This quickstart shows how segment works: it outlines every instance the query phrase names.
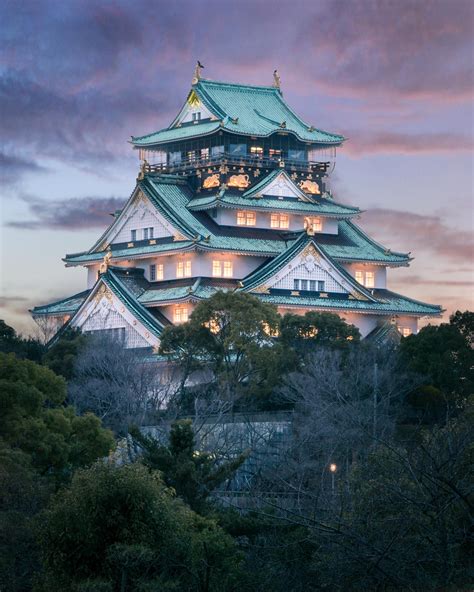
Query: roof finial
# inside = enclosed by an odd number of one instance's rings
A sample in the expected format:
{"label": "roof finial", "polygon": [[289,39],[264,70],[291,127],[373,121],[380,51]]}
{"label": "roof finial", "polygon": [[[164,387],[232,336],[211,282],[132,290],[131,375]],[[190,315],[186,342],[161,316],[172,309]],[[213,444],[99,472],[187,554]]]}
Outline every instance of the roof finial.
{"label": "roof finial", "polygon": [[280,86],[281,80],[277,69],[275,69],[273,73],[274,82],[273,85],[276,88],[280,89]]}
{"label": "roof finial", "polygon": [[198,83],[201,77],[201,69],[204,69],[204,67],[200,62],[198,59],[195,67],[194,76],[192,80],[192,85],[194,85]]}

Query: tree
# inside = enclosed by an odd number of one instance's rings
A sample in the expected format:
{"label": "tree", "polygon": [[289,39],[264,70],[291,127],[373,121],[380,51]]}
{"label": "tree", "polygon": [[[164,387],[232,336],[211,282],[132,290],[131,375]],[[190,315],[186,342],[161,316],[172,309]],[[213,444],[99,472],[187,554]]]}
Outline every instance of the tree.
{"label": "tree", "polygon": [[2,320],[0,320],[0,352],[7,353],[13,353],[18,357],[22,359],[29,359],[40,363],[44,352],[44,346],[38,340],[31,338],[24,338],[18,335],[14,329],[8,325]]}
{"label": "tree", "polygon": [[430,384],[442,391],[452,412],[458,407],[463,405],[465,398],[472,394],[474,389],[474,351],[470,339],[471,331],[469,327],[472,322],[472,313],[467,313],[454,314],[449,324],[445,323],[438,326],[429,326],[422,328],[417,335],[412,335],[402,340],[400,349],[403,361],[413,370],[426,377]]}
{"label": "tree", "polygon": [[97,415],[105,425],[118,434],[126,434],[130,424],[143,425],[147,413],[159,410],[169,397],[171,385],[160,384],[160,370],[155,360],[151,360],[148,351],[126,349],[121,342],[103,334],[89,339],[77,358],[74,367],[74,378],[70,381],[68,390],[70,399],[80,413],[91,412]]}
{"label": "tree", "polygon": [[198,367],[206,368],[212,373],[218,397],[227,400],[232,406],[238,398],[251,393],[259,393],[264,398],[273,388],[273,378],[281,360],[281,349],[276,345],[272,336],[277,334],[279,317],[275,308],[246,293],[218,292],[210,298],[199,303],[194,310],[187,324],[183,326],[166,328],[162,336],[161,353],[168,355],[170,359],[179,362],[185,373],[184,385],[189,373]]}
{"label": "tree", "polygon": [[68,476],[75,467],[88,465],[101,456],[107,455],[113,447],[114,441],[111,433],[101,427],[99,419],[91,414],[78,417],[72,407],[65,407],[66,387],[64,379],[56,375],[49,369],[28,360],[19,360],[12,354],[0,354],[0,406],[2,410],[2,420],[0,424],[0,438],[8,445],[29,455],[33,468],[44,474],[50,474],[60,479]]}
{"label": "tree", "polygon": [[345,348],[351,343],[357,343],[360,339],[359,330],[353,325],[348,324],[336,314],[324,312],[317,312],[309,311],[303,315],[287,314],[282,317],[280,324],[280,339],[286,348],[291,348],[300,359],[309,353],[314,352],[316,348],[320,346]]}
{"label": "tree", "polygon": [[43,360],[45,364],[57,374],[64,377],[68,381],[72,379],[76,360],[81,350],[85,347],[88,340],[87,336],[82,334],[79,329],[66,329],[61,336],[49,349],[45,355]]}
{"label": "tree", "polygon": [[142,449],[142,462],[149,468],[161,471],[165,484],[174,489],[178,495],[195,511],[201,513],[206,510],[206,501],[211,492],[224,482],[229,479],[242,464],[248,455],[244,452],[230,461],[225,461],[208,452],[196,450],[191,420],[179,420],[172,423],[169,436],[169,446],[164,446],[156,439],[143,434],[136,428],[132,429],[131,433],[135,441]]}
{"label": "tree", "polygon": [[39,589],[50,592],[68,590],[118,590],[122,592],[152,590],[170,590],[205,592],[235,590],[241,558],[231,538],[222,531],[213,520],[203,518],[195,514],[180,501],[173,498],[169,490],[164,487],[157,473],[137,464],[120,467],[98,464],[89,469],[77,471],[69,488],[56,495],[49,507],[41,516],[38,533],[44,567],[44,572]]}

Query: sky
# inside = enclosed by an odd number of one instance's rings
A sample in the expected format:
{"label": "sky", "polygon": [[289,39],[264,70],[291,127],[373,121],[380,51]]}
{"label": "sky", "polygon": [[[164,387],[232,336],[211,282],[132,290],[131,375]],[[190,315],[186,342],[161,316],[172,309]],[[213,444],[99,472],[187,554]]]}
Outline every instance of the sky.
{"label": "sky", "polygon": [[205,65],[204,78],[263,85],[272,84],[272,71],[278,67],[285,99],[307,123],[349,138],[339,153],[330,183],[336,200],[364,209],[359,223],[377,240],[393,250],[410,251],[415,259],[409,268],[389,270],[389,288],[414,298],[444,306],[444,322],[455,309],[473,309],[473,84],[474,1],[470,0],[135,0],[122,1],[62,0],[2,0],[0,7],[0,159],[1,221],[0,316],[24,335],[35,331],[27,309],[81,291],[86,288],[86,270],[64,267],[63,255],[89,249],[112,219],[109,214],[121,206],[133,190],[140,162],[128,142],[131,135],[142,135],[168,126],[188,95],[196,59]]}

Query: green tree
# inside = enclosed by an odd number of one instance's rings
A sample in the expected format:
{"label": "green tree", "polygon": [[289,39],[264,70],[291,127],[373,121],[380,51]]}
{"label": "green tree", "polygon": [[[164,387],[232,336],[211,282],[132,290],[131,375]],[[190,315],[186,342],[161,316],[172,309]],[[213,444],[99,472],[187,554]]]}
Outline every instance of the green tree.
{"label": "green tree", "polygon": [[206,501],[211,492],[233,475],[247,457],[247,453],[243,453],[230,461],[224,461],[215,457],[215,455],[197,450],[195,446],[194,435],[191,420],[177,420],[171,426],[168,446],[161,445],[159,441],[149,436],[142,434],[138,428],[133,428],[131,432],[132,436],[142,449],[142,462],[149,468],[161,471],[165,484],[175,490],[177,495],[183,499],[194,511],[202,513],[207,509]]}
{"label": "green tree", "polygon": [[57,494],[39,522],[38,531],[44,570],[38,590],[50,592],[68,590],[120,590],[120,592],[154,590],[170,590],[205,592],[235,590],[241,558],[232,539],[212,520],[200,517],[173,496],[163,485],[157,473],[139,464],[118,467],[99,464],[76,473],[69,488]]}
{"label": "green tree", "polygon": [[273,386],[272,381],[275,375],[275,369],[280,367],[281,351],[276,345],[272,335],[277,335],[279,316],[274,306],[262,302],[254,296],[244,293],[218,292],[210,298],[198,304],[187,324],[177,327],[173,326],[165,329],[161,343],[161,352],[178,362],[185,373],[184,384],[190,372],[200,366],[212,372],[219,395],[229,401],[234,402],[243,395],[256,392],[268,394]]}
{"label": "green tree", "polygon": [[414,371],[426,377],[431,384],[442,391],[451,407],[462,405],[466,397],[473,393],[474,387],[474,351],[469,336],[468,323],[472,313],[456,313],[449,324],[445,323],[438,326],[429,326],[422,328],[418,334],[409,336],[401,341],[400,350],[404,362]]}
{"label": "green tree", "polygon": [[115,443],[111,432],[102,428],[99,419],[91,414],[77,416],[73,408],[64,406],[66,395],[65,381],[49,369],[28,360],[19,360],[12,354],[0,354],[0,406],[2,410],[2,420],[0,424],[0,438],[8,445],[29,455],[32,467],[43,474],[50,474],[60,479],[66,477],[75,467],[88,465],[100,456],[107,455]]}
{"label": "green tree", "polygon": [[86,344],[88,340],[87,336],[83,335],[79,329],[66,329],[58,340],[54,342],[48,350],[43,359],[44,363],[57,374],[64,377],[68,381],[72,379],[74,372],[75,363],[78,356]]}
{"label": "green tree", "polygon": [[13,353],[18,357],[22,359],[29,359],[40,363],[45,350],[44,345],[34,338],[24,338],[18,335],[14,329],[8,325],[2,320],[0,320],[0,352],[7,353]]}
{"label": "green tree", "polygon": [[283,345],[293,351],[297,358],[301,358],[314,351],[316,347],[321,346],[344,348],[350,343],[354,343],[360,340],[359,330],[353,325],[347,324],[345,320],[333,313],[309,311],[303,315],[287,314],[282,317],[280,325],[280,338]]}

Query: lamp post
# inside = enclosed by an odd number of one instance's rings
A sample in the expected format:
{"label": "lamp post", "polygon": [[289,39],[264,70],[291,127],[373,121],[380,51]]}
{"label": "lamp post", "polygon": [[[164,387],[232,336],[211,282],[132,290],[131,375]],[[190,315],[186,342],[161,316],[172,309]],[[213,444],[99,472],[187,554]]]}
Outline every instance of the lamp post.
{"label": "lamp post", "polygon": [[332,493],[332,495],[334,495],[335,489],[335,474],[337,470],[337,466],[334,462],[329,465],[329,469],[331,473]]}

